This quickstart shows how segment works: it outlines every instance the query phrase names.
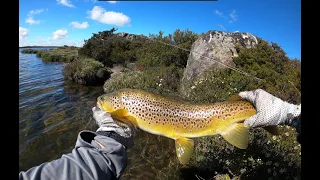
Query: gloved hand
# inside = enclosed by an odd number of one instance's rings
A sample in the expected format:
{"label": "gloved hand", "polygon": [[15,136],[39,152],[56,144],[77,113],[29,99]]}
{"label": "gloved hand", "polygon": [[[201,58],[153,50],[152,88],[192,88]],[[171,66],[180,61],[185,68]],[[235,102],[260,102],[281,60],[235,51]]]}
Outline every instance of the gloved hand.
{"label": "gloved hand", "polygon": [[104,111],[97,107],[93,107],[92,109],[93,113],[93,117],[98,125],[100,127],[96,130],[98,134],[105,135],[113,138],[127,147],[132,147],[133,145],[133,137],[134,131],[129,126],[121,126],[116,123],[108,112]]}
{"label": "gloved hand", "polygon": [[279,125],[283,124],[293,126],[297,129],[298,133],[300,133],[300,122],[301,104],[297,105],[291,104],[280,99],[276,97],[261,89],[255,89],[257,90],[240,92],[239,94],[242,98],[247,100],[252,103],[256,107],[257,113],[251,117],[245,120],[244,124],[248,124],[252,127],[262,127],[275,125]]}

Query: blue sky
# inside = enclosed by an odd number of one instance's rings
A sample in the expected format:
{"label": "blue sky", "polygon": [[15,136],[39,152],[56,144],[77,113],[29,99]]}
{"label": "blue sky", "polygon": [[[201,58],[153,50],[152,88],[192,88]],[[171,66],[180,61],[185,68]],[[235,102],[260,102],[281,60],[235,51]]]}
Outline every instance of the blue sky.
{"label": "blue sky", "polygon": [[105,1],[83,0],[19,0],[19,46],[32,45],[71,45],[82,46],[83,40],[91,37],[92,33],[96,33],[99,31],[108,30],[114,27],[118,28],[118,32],[127,32],[137,34],[149,35],[149,33],[158,33],[161,29],[166,34],[172,33],[178,28],[182,30],[187,28],[198,33],[214,30],[248,32],[271,42],[275,42],[283,48],[287,54],[289,58],[296,58],[301,59],[301,1],[297,0],[270,0],[266,1],[248,0],[224,0],[208,2],[186,1],[182,2],[174,1],[170,2],[166,1],[150,1],[146,2],[140,1],[115,1],[109,2]]}

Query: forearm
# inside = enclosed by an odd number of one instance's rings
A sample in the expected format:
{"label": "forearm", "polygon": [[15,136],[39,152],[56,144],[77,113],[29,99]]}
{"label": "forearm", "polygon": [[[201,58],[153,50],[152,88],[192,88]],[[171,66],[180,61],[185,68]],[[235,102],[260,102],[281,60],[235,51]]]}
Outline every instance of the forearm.
{"label": "forearm", "polygon": [[[117,141],[112,138],[106,136],[100,135],[94,132],[88,131],[83,131],[79,133],[75,148],[73,149],[72,153],[63,156],[59,159],[46,163],[44,163],[39,166],[32,168],[25,172],[19,172],[19,179],[88,179],[114,179],[114,177],[118,178],[124,170],[126,166],[127,162],[126,149],[124,145]],[[103,147],[97,144],[100,143]]]}

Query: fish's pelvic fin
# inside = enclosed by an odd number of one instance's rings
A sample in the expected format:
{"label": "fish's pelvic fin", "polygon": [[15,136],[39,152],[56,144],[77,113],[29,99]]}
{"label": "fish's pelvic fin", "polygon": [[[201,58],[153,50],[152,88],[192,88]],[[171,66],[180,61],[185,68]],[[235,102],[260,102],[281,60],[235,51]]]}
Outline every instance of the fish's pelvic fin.
{"label": "fish's pelvic fin", "polygon": [[273,135],[280,135],[279,128],[278,130],[277,126],[267,126],[262,128],[264,129],[268,132]]}
{"label": "fish's pelvic fin", "polygon": [[237,94],[233,94],[235,95],[232,95],[226,100],[231,101],[238,101],[242,100],[242,97]]}
{"label": "fish's pelvic fin", "polygon": [[187,164],[189,161],[194,150],[194,141],[192,139],[186,138],[181,137],[176,139],[175,142],[176,151],[178,159],[179,160],[181,164]]}
{"label": "fish's pelvic fin", "polygon": [[221,133],[220,133],[225,140],[231,144],[241,149],[246,149],[248,145],[249,139],[249,126],[246,125],[242,123],[237,123],[230,126],[225,132]]}

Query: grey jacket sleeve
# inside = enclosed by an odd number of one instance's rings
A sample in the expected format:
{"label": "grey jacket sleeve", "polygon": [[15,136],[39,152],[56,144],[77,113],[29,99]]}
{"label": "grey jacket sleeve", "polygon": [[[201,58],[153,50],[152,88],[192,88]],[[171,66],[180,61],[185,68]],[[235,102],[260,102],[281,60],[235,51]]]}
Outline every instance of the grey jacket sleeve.
{"label": "grey jacket sleeve", "polygon": [[[50,180],[48,179],[70,180],[75,179],[79,180],[84,179],[102,179],[106,180],[119,178],[121,174],[126,167],[127,164],[126,147],[114,139],[106,136],[100,135],[98,133],[89,131],[83,131],[79,133],[75,147],[72,152],[72,153],[64,155],[59,159],[50,162],[44,163],[36,167],[30,169],[25,172],[19,172],[19,180],[26,179],[33,179],[31,180],[43,179]],[[101,148],[97,143],[98,142],[106,148]]]}
{"label": "grey jacket sleeve", "polygon": [[297,140],[301,145],[301,139],[302,141],[301,136],[301,113],[299,116],[295,118],[292,122],[292,127],[293,125],[296,129],[298,134],[297,139]]}

